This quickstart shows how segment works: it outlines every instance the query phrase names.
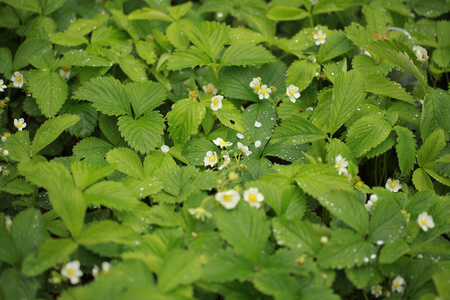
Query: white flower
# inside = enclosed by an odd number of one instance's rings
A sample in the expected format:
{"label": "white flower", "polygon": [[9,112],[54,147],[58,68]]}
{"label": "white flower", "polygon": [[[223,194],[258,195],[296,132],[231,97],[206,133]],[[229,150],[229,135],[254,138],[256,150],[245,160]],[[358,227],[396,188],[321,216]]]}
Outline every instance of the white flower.
{"label": "white flower", "polygon": [[384,243],[384,241],[380,240],[378,240],[377,243],[377,245],[383,245]]}
{"label": "white flower", "polygon": [[196,208],[192,208],[188,209],[189,214],[191,214],[195,219],[199,219],[202,221],[203,221],[207,218],[211,218],[212,216],[213,215],[202,207],[198,207]]}
{"label": "white flower", "polygon": [[244,135],[240,133],[237,133],[236,135],[239,139],[243,139],[244,137]]}
{"label": "white flower", "polygon": [[66,277],[70,280],[71,284],[78,284],[80,280],[81,279],[79,278],[83,276],[83,272],[80,269],[80,263],[77,259],[66,264],[62,270],[61,271],[62,276]]}
{"label": "white flower", "polygon": [[18,119],[14,119],[14,126],[20,131],[21,131],[28,125],[25,122],[24,118],[20,118]]}
{"label": "white flower", "polygon": [[208,165],[212,167],[216,164],[218,160],[217,155],[217,153],[212,151],[208,151],[206,154],[206,156],[204,158],[204,166],[207,167]]}
{"label": "white flower", "polygon": [[240,196],[238,192],[234,190],[229,190],[224,192],[220,192],[215,195],[215,200],[219,202],[223,207],[227,209],[231,209],[235,208],[240,200]]}
{"label": "white flower", "polygon": [[308,111],[314,111],[314,108],[313,107],[309,107],[304,110]]}
{"label": "white flower", "polygon": [[221,170],[228,166],[231,160],[228,154],[225,154],[223,157],[223,161],[221,165],[220,165],[218,169]]}
{"label": "white flower", "polygon": [[393,192],[398,192],[402,187],[399,180],[397,179],[396,178],[393,182],[391,179],[388,179],[385,186],[387,189]]}
{"label": "white flower", "polygon": [[260,142],[259,140],[255,142],[255,147],[258,148],[261,146],[261,140]]}
{"label": "white flower", "polygon": [[291,102],[295,103],[297,98],[299,98],[301,94],[297,91],[299,91],[299,88],[293,85],[291,85],[286,89],[286,93],[288,97],[289,97]]}
{"label": "white flower", "polygon": [[259,77],[255,78],[252,78],[254,79],[250,82],[249,86],[254,89],[255,93],[256,92],[260,89],[261,85],[261,78]]}
{"label": "white flower", "polygon": [[264,196],[263,194],[259,192],[258,188],[257,188],[252,187],[244,191],[244,201],[248,202],[252,207],[260,208],[261,204],[264,200]]}
{"label": "white flower", "polygon": [[260,128],[262,125],[260,122],[256,121],[255,120],[254,126],[258,128]]}
{"label": "white flower", "polygon": [[338,171],[340,176],[343,172],[343,174],[348,175],[347,166],[348,166],[348,162],[345,158],[344,159],[340,153],[335,159],[335,167]]}
{"label": "white flower", "polygon": [[378,198],[376,194],[372,194],[369,199],[367,203],[366,202],[365,207],[369,212],[372,211],[372,208],[374,205],[378,200]]}
{"label": "white flower", "polygon": [[216,138],[218,139],[213,140],[214,144],[218,146],[222,149],[225,147],[231,146],[232,144],[231,142],[227,142],[225,141],[221,138]]}
{"label": "white flower", "polygon": [[65,79],[69,79],[70,75],[70,67],[66,66],[62,66],[59,70],[59,74]]}
{"label": "white flower", "polygon": [[326,38],[327,34],[325,32],[324,34],[322,30],[320,30],[316,33],[318,34],[314,34],[313,37],[316,41],[315,42],[316,45],[320,45],[325,43],[326,42]]}
{"label": "white flower", "polygon": [[204,92],[209,94],[216,95],[218,91],[218,89],[213,85],[215,84],[209,83],[208,84],[203,86],[202,89],[203,87]]}
{"label": "white flower", "polygon": [[417,58],[420,62],[425,62],[427,61],[429,57],[428,58],[427,50],[424,48],[420,46],[414,46],[413,49]]}
{"label": "white flower", "polygon": [[7,132],[3,134],[1,138],[2,142],[4,142],[11,136],[10,133]]}
{"label": "white flower", "polygon": [[319,1],[320,0],[309,0],[312,6],[315,6]]}
{"label": "white flower", "polygon": [[168,153],[170,149],[169,146],[165,145],[162,145],[160,149],[163,153]]}
{"label": "white flower", "polygon": [[324,245],[328,244],[329,240],[327,236],[323,236],[320,238],[320,242]]}
{"label": "white flower", "polygon": [[7,150],[3,150],[3,156],[8,156],[9,155],[9,151]]}
{"label": "white flower", "polygon": [[404,278],[399,275],[394,279],[394,280],[392,284],[392,292],[396,292],[401,293],[404,291],[404,287],[406,283],[404,279]]}
{"label": "white flower", "polygon": [[424,213],[419,214],[418,219],[418,223],[422,230],[426,232],[428,231],[428,229],[434,228],[435,225],[433,219],[431,215],[427,215],[429,214],[426,212],[422,212]]}
{"label": "white flower", "polygon": [[371,291],[372,295],[373,295],[377,298],[381,296],[382,296],[382,287],[380,285],[376,285],[371,287]]}
{"label": "white flower", "polygon": [[[102,262],[102,269],[101,274],[105,275],[109,273],[110,271],[110,267],[111,267],[110,263],[105,261],[106,262]],[[94,278],[97,278],[99,276],[100,270],[98,266],[96,265],[95,264],[92,270],[92,274]]]}
{"label": "white flower", "polygon": [[267,85],[262,85],[260,89],[258,91],[259,98],[260,100],[269,98],[269,97],[272,92],[271,88],[268,88]]}
{"label": "white flower", "polygon": [[248,156],[253,153],[251,151],[250,152],[248,146],[244,146],[242,143],[238,142],[237,145],[238,149],[242,151],[246,156]]}
{"label": "white flower", "polygon": [[4,92],[4,89],[8,87],[5,85],[4,86],[4,82],[1,78],[0,80],[0,92]]}
{"label": "white flower", "polygon": [[222,95],[218,95],[213,97],[212,96],[211,103],[211,108],[213,111],[217,111],[217,110],[222,108],[222,101],[224,97]]}
{"label": "white flower", "polygon": [[11,78],[11,81],[13,81],[13,85],[16,87],[22,87],[24,82],[23,75],[19,72],[17,70]]}

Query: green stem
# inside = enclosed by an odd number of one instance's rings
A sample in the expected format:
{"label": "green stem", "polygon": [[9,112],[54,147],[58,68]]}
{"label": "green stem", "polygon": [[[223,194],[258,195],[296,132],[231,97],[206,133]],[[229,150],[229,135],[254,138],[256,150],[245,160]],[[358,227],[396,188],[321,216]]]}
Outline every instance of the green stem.
{"label": "green stem", "polygon": [[312,14],[310,11],[309,16],[310,25],[313,29],[314,28],[314,24]]}

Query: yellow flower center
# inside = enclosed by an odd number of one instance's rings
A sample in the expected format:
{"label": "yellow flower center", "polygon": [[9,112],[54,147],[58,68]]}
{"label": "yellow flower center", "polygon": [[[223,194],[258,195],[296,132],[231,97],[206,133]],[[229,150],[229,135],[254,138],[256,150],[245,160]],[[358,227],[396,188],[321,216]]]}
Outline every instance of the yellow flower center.
{"label": "yellow flower center", "polygon": [[16,77],[16,81],[18,82],[22,82],[23,81],[23,77],[19,75],[19,76]]}
{"label": "yellow flower center", "polygon": [[262,89],[261,92],[262,94],[266,94],[267,92],[267,90],[266,89]]}
{"label": "yellow flower center", "polygon": [[360,182],[357,182],[356,185],[359,189],[360,188],[364,185],[363,184],[360,180]]}
{"label": "yellow flower center", "polygon": [[23,126],[23,124],[21,123],[17,123],[17,128],[22,128]]}
{"label": "yellow flower center", "polygon": [[381,290],[381,288],[377,286],[375,289],[375,292],[380,292]]}
{"label": "yellow flower center", "polygon": [[3,137],[4,136],[6,138],[10,138],[11,137],[10,133],[4,133]]}
{"label": "yellow flower center", "polygon": [[249,201],[252,202],[257,202],[257,196],[255,194],[251,194],[249,197]]}
{"label": "yellow flower center", "polygon": [[294,96],[294,91],[292,90],[290,90],[289,94],[292,96]]}
{"label": "yellow flower center", "polygon": [[390,185],[391,188],[395,188],[396,187],[396,183],[395,182],[391,182]]}
{"label": "yellow flower center", "polygon": [[342,167],[341,163],[338,163],[337,166],[338,170],[339,169]]}
{"label": "yellow flower center", "polygon": [[226,146],[227,143],[223,140],[220,142],[220,146]]}
{"label": "yellow flower center", "polygon": [[218,104],[219,106],[219,101],[216,97],[215,99],[214,97],[213,104],[217,106]]}
{"label": "yellow flower center", "polygon": [[212,155],[214,156],[212,156],[209,158],[210,162],[214,162],[216,160],[216,156]]}
{"label": "yellow flower center", "polygon": [[255,90],[259,90],[260,89],[260,85],[258,84],[257,84],[253,87]]}
{"label": "yellow flower center", "polygon": [[427,221],[424,219],[423,219],[419,222],[423,225],[427,225]]}
{"label": "yellow flower center", "polygon": [[74,274],[74,270],[71,268],[70,267],[67,271],[67,274],[71,276],[72,275]]}
{"label": "yellow flower center", "polygon": [[232,196],[230,195],[224,195],[223,198],[224,201],[231,201],[232,200]]}
{"label": "yellow flower center", "polygon": [[320,34],[318,37],[318,40],[322,40],[323,38],[322,34],[321,36]]}
{"label": "yellow flower center", "polygon": [[70,69],[70,67],[68,66],[62,66],[62,70],[66,72],[68,72]]}
{"label": "yellow flower center", "polygon": [[0,102],[0,107],[5,107],[6,106],[6,102],[2,100]]}
{"label": "yellow flower center", "polygon": [[399,282],[394,282],[394,287],[398,288],[400,286]]}
{"label": "yellow flower center", "polygon": [[207,88],[206,91],[206,93],[213,94],[213,89],[211,88]]}

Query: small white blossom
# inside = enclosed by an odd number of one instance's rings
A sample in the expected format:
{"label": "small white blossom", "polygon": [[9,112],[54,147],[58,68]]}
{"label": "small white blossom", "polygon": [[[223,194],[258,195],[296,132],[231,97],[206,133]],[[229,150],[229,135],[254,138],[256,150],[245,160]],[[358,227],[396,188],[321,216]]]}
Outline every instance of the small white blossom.
{"label": "small white blossom", "polygon": [[308,111],[314,111],[314,108],[313,107],[309,107],[304,110]]}
{"label": "small white blossom", "polygon": [[371,291],[372,295],[373,295],[377,298],[381,296],[382,296],[382,287],[380,285],[376,285],[371,287]]}
{"label": "small white blossom", "polygon": [[195,219],[199,219],[202,221],[203,221],[207,218],[211,218],[212,216],[213,215],[202,207],[198,207],[196,208],[192,208],[188,209],[189,214],[191,214]]}
{"label": "small white blossom", "polygon": [[69,80],[70,74],[70,67],[66,66],[64,66],[59,69],[59,73],[63,78],[67,80],[68,78]]}
{"label": "small white blossom", "polygon": [[217,110],[222,108],[222,101],[224,97],[222,95],[218,95],[213,97],[212,96],[211,103],[211,108],[213,111],[217,111]]}
{"label": "small white blossom", "polygon": [[73,284],[74,285],[79,283],[80,279],[83,275],[83,273],[80,269],[80,262],[77,260],[75,260],[68,263],[67,263],[61,271],[62,276],[63,276],[69,279],[72,285]]}
{"label": "small white blossom", "polygon": [[254,126],[258,128],[260,128],[262,125],[260,122],[256,121],[255,120]]}
{"label": "small white blossom", "polygon": [[8,86],[4,85],[4,82],[1,78],[0,80],[0,92],[4,92],[4,89],[8,88],[6,87]]}
{"label": "small white blossom", "polygon": [[286,93],[289,98],[291,102],[295,103],[297,98],[299,98],[301,94],[297,91],[299,91],[299,88],[293,85],[291,85],[286,89]]}
{"label": "small white blossom", "polygon": [[[104,275],[108,274],[110,271],[110,267],[111,267],[110,263],[105,261],[106,262],[102,262],[101,268],[102,266],[101,274]],[[97,278],[99,276],[100,272],[100,270],[98,266],[96,265],[95,264],[92,270],[92,274],[94,278]]]}
{"label": "small white blossom", "polygon": [[322,30],[320,30],[316,33],[318,34],[314,34],[313,37],[315,40],[315,44],[318,45],[324,44],[326,41],[327,34],[325,32],[324,34]]}
{"label": "small white blossom", "polygon": [[163,153],[168,153],[170,149],[169,146],[165,145],[162,145],[161,148],[160,148]]}
{"label": "small white blossom", "polygon": [[269,98],[269,97],[272,92],[271,88],[267,87],[267,85],[262,85],[260,89],[258,91],[259,98],[260,100]]}
{"label": "small white blossom", "polygon": [[377,245],[383,245],[384,243],[384,241],[380,240],[378,240],[377,243]]}
{"label": "small white blossom", "polygon": [[222,149],[225,147],[231,146],[232,144],[231,142],[227,142],[225,141],[221,138],[216,138],[218,139],[213,140],[214,144],[218,146]]}
{"label": "small white blossom", "polygon": [[9,151],[7,150],[3,150],[3,156],[8,156],[9,155]]}
{"label": "small white blossom", "polygon": [[348,175],[347,166],[348,166],[348,162],[345,158],[344,159],[340,153],[335,159],[335,167],[338,171],[340,176],[342,174]]}
{"label": "small white blossom", "polygon": [[259,77],[255,78],[252,78],[254,79],[250,82],[249,86],[256,92],[260,89],[261,85],[261,78]]}
{"label": "small white blossom", "polygon": [[372,208],[374,205],[378,200],[378,198],[376,194],[372,194],[369,199],[367,203],[366,202],[365,207],[369,212],[372,211]]}
{"label": "small white blossom", "polygon": [[202,89],[203,87],[204,92],[212,95],[216,95],[218,91],[218,89],[213,85],[215,84],[209,83],[208,84],[203,86]]}
{"label": "small white blossom", "polygon": [[320,0],[309,0],[312,6],[315,6],[319,1]]}
{"label": "small white blossom", "polygon": [[414,46],[413,49],[417,58],[420,62],[425,62],[427,61],[429,57],[428,58],[427,50],[424,48],[420,46]]}
{"label": "small white blossom", "polygon": [[21,131],[27,126],[27,122],[26,124],[24,118],[20,118],[18,119],[14,119],[14,126],[20,131]]}
{"label": "small white blossom", "polygon": [[427,213],[428,212],[424,212],[418,215],[418,223],[422,230],[426,232],[429,231],[427,230],[435,227],[435,225],[432,216]]}
{"label": "small white blossom", "polygon": [[399,180],[397,179],[396,178],[393,182],[391,179],[388,179],[385,186],[387,189],[393,192],[398,192],[402,187]]}
{"label": "small white blossom", "polygon": [[256,141],[254,145],[255,145],[256,148],[259,148],[261,145],[261,141],[257,140],[259,141]]}
{"label": "small white blossom", "polygon": [[244,201],[248,202],[252,207],[260,208],[261,204],[264,200],[264,196],[263,194],[259,192],[258,188],[254,188],[252,187],[244,191]]}
{"label": "small white blossom", "polygon": [[7,132],[5,133],[1,136],[1,141],[4,142],[9,138],[10,138],[11,134]]}
{"label": "small white blossom", "polygon": [[[8,232],[10,232],[12,224],[12,218],[9,216],[5,216],[5,228],[6,228]],[[0,167],[0,168],[4,168],[2,167]]]}
{"label": "small white blossom", "polygon": [[16,87],[20,87],[19,88],[23,86],[24,80],[23,75],[19,72],[17,70],[11,78],[11,81],[13,81],[13,85]]}
{"label": "small white blossom", "polygon": [[366,210],[370,212],[371,210],[372,212],[373,203],[370,199],[365,205]]}
{"label": "small white blossom", "polygon": [[404,279],[404,278],[399,275],[394,279],[394,280],[392,284],[392,292],[396,292],[401,293],[404,291],[404,287],[406,283]]}
{"label": "small white blossom", "polygon": [[206,154],[206,156],[204,158],[204,165],[205,167],[210,166],[212,167],[218,162],[217,153],[212,151],[208,151]]}
{"label": "small white blossom", "polygon": [[320,238],[320,242],[324,245],[328,244],[329,240],[327,236],[323,236]]}
{"label": "small white blossom", "polygon": [[248,146],[244,146],[242,143],[238,142],[237,145],[238,149],[242,151],[246,156],[248,156],[253,153],[251,151],[250,152]]}
{"label": "small white blossom", "polygon": [[231,160],[228,154],[226,154],[223,156],[223,160],[222,163],[219,167],[218,169],[221,170],[228,166]]}
{"label": "small white blossom", "polygon": [[227,209],[231,209],[235,208],[240,200],[240,196],[238,192],[234,190],[229,190],[224,192],[220,192],[215,195],[215,200],[219,202],[223,207]]}
{"label": "small white blossom", "polygon": [[237,133],[236,135],[239,139],[243,139],[244,137],[244,135],[240,133]]}

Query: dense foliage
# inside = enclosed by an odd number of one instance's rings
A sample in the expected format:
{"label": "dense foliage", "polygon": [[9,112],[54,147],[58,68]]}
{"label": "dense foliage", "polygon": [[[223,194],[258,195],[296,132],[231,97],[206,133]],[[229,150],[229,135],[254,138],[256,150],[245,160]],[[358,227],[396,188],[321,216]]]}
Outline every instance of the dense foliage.
{"label": "dense foliage", "polygon": [[449,299],[450,165],[450,96],[449,92],[450,46],[449,0],[389,0],[205,0],[193,2],[161,0],[0,0],[0,171],[0,299],[320,299]]}

